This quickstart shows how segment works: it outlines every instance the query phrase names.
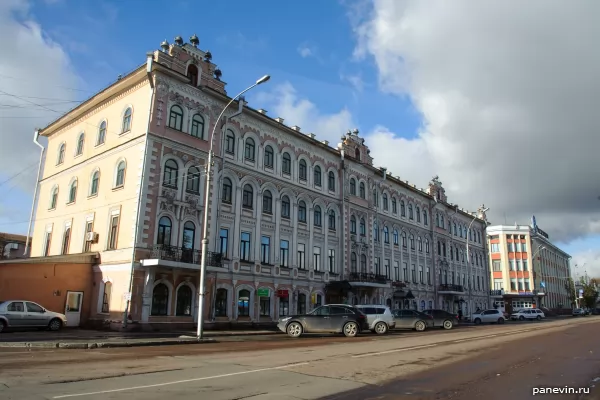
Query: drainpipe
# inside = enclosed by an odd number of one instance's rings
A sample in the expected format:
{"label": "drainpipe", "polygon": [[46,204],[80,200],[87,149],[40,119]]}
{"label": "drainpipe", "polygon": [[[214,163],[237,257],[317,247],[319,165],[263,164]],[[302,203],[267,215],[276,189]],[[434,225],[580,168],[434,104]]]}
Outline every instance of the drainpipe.
{"label": "drainpipe", "polygon": [[[144,221],[141,217],[142,212],[143,194],[144,183],[146,166],[147,150],[149,144],[148,139],[150,128],[153,101],[155,94],[155,86],[152,78],[153,54],[152,52],[147,52],[147,74],[151,88],[151,93],[148,111],[148,117],[146,137],[144,145],[144,150],[142,162],[142,169],[138,199],[134,241],[132,250],[130,279],[128,289],[126,304],[123,315],[123,329],[127,328],[128,317],[133,286],[133,280],[135,268],[134,266],[135,260],[135,254],[138,232],[140,225],[140,221]],[[142,234],[143,232],[143,225],[142,227]]]}
{"label": "drainpipe", "polygon": [[39,136],[39,129],[35,129],[33,141],[41,149],[40,154],[39,164],[34,192],[30,217],[24,253],[26,256],[29,249],[29,245],[32,225],[36,202],[40,176],[41,174],[43,163],[42,163],[45,152],[45,147],[38,142]]}
{"label": "drainpipe", "polygon": [[[343,272],[343,265],[347,255],[346,252],[346,241],[345,228],[346,218],[345,203],[346,171],[345,161],[344,160],[345,154],[344,150],[340,150],[341,164],[341,168],[342,186],[341,190],[342,198],[342,208],[341,215],[342,219],[340,228],[342,236],[341,241],[342,245],[341,248],[341,252],[342,268],[340,272],[340,280],[343,280],[345,278]],[[328,257],[328,254],[325,255]],[[328,250],[325,251],[328,252]]]}

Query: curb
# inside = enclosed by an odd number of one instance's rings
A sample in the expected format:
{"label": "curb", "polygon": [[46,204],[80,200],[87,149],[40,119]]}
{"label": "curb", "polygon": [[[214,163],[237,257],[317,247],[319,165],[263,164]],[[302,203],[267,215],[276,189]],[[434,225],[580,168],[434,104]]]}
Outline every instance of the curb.
{"label": "curb", "polygon": [[[253,336],[272,335],[276,335],[284,333],[280,331],[257,331],[259,332],[248,331],[234,332],[236,331],[228,332],[222,332],[216,333],[217,331],[212,331],[217,334],[214,334],[210,331],[204,331],[204,335],[208,337],[217,337],[240,336]],[[187,336],[181,336],[184,337],[189,337]]]}
{"label": "curb", "polygon": [[173,345],[196,344],[219,343],[214,339],[199,339],[186,338],[186,339],[159,341],[142,341],[138,342],[134,341],[106,342],[28,342],[10,342],[0,343],[0,348],[49,348],[72,349],[85,349],[108,348],[138,347],[151,346],[164,346]]}

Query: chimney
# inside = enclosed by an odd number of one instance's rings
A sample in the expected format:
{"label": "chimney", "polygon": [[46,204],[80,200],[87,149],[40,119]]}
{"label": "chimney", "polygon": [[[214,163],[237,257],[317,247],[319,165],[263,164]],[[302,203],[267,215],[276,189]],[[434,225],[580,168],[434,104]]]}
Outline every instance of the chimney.
{"label": "chimney", "polygon": [[278,118],[275,118],[275,122],[276,121],[283,124],[284,119],[280,117],[276,117]]}
{"label": "chimney", "polygon": [[316,135],[313,133],[309,133],[306,135],[313,139],[315,139]]}
{"label": "chimney", "polygon": [[261,109],[259,109],[256,111],[264,115],[268,114],[267,113],[267,110]]}
{"label": "chimney", "polygon": [[320,142],[324,144],[326,145],[329,145],[329,141],[325,140],[324,140]]}
{"label": "chimney", "polygon": [[385,180],[387,176],[386,171],[387,173],[387,168],[383,167],[382,166],[381,170],[383,174],[383,179]]}
{"label": "chimney", "polygon": [[291,129],[295,131],[300,132],[301,128],[298,126],[292,126]]}

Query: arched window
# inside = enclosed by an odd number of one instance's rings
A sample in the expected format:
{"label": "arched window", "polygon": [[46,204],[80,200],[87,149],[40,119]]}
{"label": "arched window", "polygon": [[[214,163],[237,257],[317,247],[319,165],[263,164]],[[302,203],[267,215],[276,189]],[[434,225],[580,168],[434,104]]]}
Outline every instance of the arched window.
{"label": "arched window", "polygon": [[299,161],[299,179],[305,181],[307,180],[307,165],[306,161],[302,159],[302,160]]}
{"label": "arched window", "polygon": [[394,229],[393,234],[393,244],[395,245],[399,245],[399,233],[397,229]]}
{"label": "arched window", "polygon": [[409,215],[409,219],[411,219],[411,221],[414,217],[413,211],[413,207],[412,204],[409,204],[408,207]]}
{"label": "arched window", "polygon": [[253,161],[255,160],[255,142],[253,138],[248,137],[245,141],[245,151],[244,156],[246,160]]}
{"label": "arched window", "polygon": [[282,197],[281,214],[282,218],[290,219],[290,200],[288,196],[284,196]]}
{"label": "arched window", "polygon": [[415,244],[414,235],[411,234],[409,238],[410,238],[410,247],[413,251],[415,248]]}
{"label": "arched window", "polygon": [[76,151],[76,156],[79,155],[83,154],[84,147],[85,137],[84,133],[81,133],[78,138],[77,146]]}
{"label": "arched window", "polygon": [[125,161],[120,161],[117,167],[115,182],[115,187],[120,187],[124,185],[124,184],[126,165]]}
{"label": "arched window", "polygon": [[160,245],[170,246],[171,242],[171,233],[172,223],[169,217],[164,216],[160,218],[159,222],[157,240],[157,244]]}
{"label": "arched window", "polygon": [[428,215],[426,210],[424,210],[423,213],[423,219],[424,225],[428,226]]}
{"label": "arched window", "polygon": [[356,273],[357,271],[357,256],[355,252],[352,252],[351,255],[351,273]]}
{"label": "arched window", "polygon": [[335,231],[336,229],[336,217],[335,212],[334,210],[330,210],[329,213],[329,230]]}
{"label": "arched window", "polygon": [[362,181],[359,186],[360,197],[364,199],[365,199],[366,195],[365,185]]}
{"label": "arched window", "polygon": [[383,208],[386,212],[388,209],[388,198],[387,194],[384,193],[382,197],[383,204]]}
{"label": "arched window", "polygon": [[195,64],[190,64],[188,67],[187,71],[187,75],[190,80],[190,84],[195,87],[198,86],[198,69]]}
{"label": "arched window", "polygon": [[173,129],[177,130],[182,131],[183,117],[183,111],[181,107],[177,105],[173,105],[170,110],[168,126]]}
{"label": "arched window", "polygon": [[187,178],[186,191],[192,193],[197,194],[199,193],[200,177],[200,171],[198,167],[193,166],[189,168],[187,174]]}
{"label": "arched window", "polygon": [[422,239],[419,235],[417,239],[418,245],[418,249],[421,253],[423,250],[423,246]]}
{"label": "arched window", "polygon": [[297,313],[298,315],[302,315],[306,314],[306,295],[303,293],[299,293],[297,299]]}
{"label": "arched window", "polygon": [[453,232],[456,237],[457,235],[457,226],[455,222],[453,224]]}
{"label": "arched window", "polygon": [[109,313],[110,309],[110,300],[112,292],[112,282],[108,281],[104,282],[102,306],[101,307],[101,312],[104,313]]}
{"label": "arched window", "polygon": [[65,143],[61,143],[58,150],[56,166],[57,165],[63,164],[64,160],[66,148],[66,144]]}
{"label": "arched window", "polygon": [[298,221],[301,222],[306,223],[307,219],[307,209],[306,204],[304,201],[300,201],[298,204]]}
{"label": "arched window", "polygon": [[216,293],[215,300],[215,317],[227,317],[227,304],[228,294],[227,289],[219,288]]}
{"label": "arched window", "polygon": [[359,272],[363,273],[366,273],[367,271],[367,258],[365,254],[362,254],[361,257],[361,266],[360,264],[361,271]]}
{"label": "arched window", "polygon": [[192,289],[187,285],[181,285],[177,291],[176,311],[176,316],[192,316]]}
{"label": "arched window", "polygon": [[356,217],[353,215],[352,214],[350,221],[350,230],[352,234],[356,234],[357,224]]}
{"label": "arched window", "polygon": [[319,227],[322,226],[322,220],[321,207],[317,205],[314,208],[314,225]]}
{"label": "arched window", "polygon": [[107,129],[107,125],[106,121],[102,121],[99,127],[96,145],[100,145],[104,143],[105,143]]}
{"label": "arched window", "polygon": [[71,228],[69,227],[65,230],[63,238],[62,250],[61,254],[65,255],[68,254],[69,249],[70,241]]}
{"label": "arched window", "polygon": [[51,195],[49,209],[51,210],[56,208],[58,197],[59,192],[59,188],[58,187],[54,187],[52,190]]}
{"label": "arched window", "polygon": [[429,241],[428,239],[425,239],[425,249],[426,253],[429,253],[430,252],[430,248]]}
{"label": "arched window", "polygon": [[417,205],[416,209],[415,214],[416,212],[416,220],[419,224],[421,222],[421,218],[420,209]]}
{"label": "arched window", "polygon": [[360,161],[361,160],[361,156],[360,149],[357,147],[355,150],[355,156],[356,160]]}
{"label": "arched window", "polygon": [[222,189],[222,202],[230,204],[232,203],[232,182],[229,177],[228,179],[226,176],[223,180]]}
{"label": "arched window", "polygon": [[230,154],[235,154],[235,135],[233,131],[231,129],[227,129],[226,133],[225,142],[225,151]]}
{"label": "arched window", "polygon": [[128,107],[125,112],[123,116],[122,127],[122,133],[129,132],[131,129],[132,109]]}
{"label": "arched window", "polygon": [[356,180],[353,178],[351,178],[350,181],[350,194],[352,195],[356,195]]}
{"label": "arched window", "polygon": [[317,187],[321,187],[322,183],[322,172],[320,166],[318,166],[318,165],[314,167],[314,185]]}
{"label": "arched window", "polygon": [[396,214],[397,212],[397,202],[395,198],[392,198],[392,210],[393,214]]}
{"label": "arched window", "polygon": [[407,236],[406,232],[402,232],[402,246],[406,248],[407,246]]}
{"label": "arched window", "polygon": [[273,201],[271,192],[269,190],[265,190],[263,193],[263,213],[270,214],[272,214],[272,205]]}
{"label": "arched window", "polygon": [[331,191],[335,191],[335,175],[333,171],[330,171],[328,175],[328,190]]}
{"label": "arched window", "polygon": [[68,203],[72,203],[76,201],[77,189],[77,180],[75,180],[71,183],[69,193]]}
{"label": "arched window", "polygon": [[389,228],[386,226],[385,225],[383,229],[384,235],[384,241],[385,243],[389,243]]}
{"label": "arched window", "polygon": [[195,225],[192,221],[187,221],[184,225],[183,231],[182,244],[183,249],[193,250],[195,246]]}
{"label": "arched window", "polygon": [[178,186],[178,165],[174,160],[170,159],[165,162],[163,177],[163,186],[171,187],[176,189]]}
{"label": "arched window", "polygon": [[92,175],[90,187],[90,196],[94,196],[98,194],[99,184],[100,173],[99,171],[95,171]]}
{"label": "arched window", "polygon": [[252,209],[253,207],[253,189],[251,185],[247,184],[246,184],[243,189],[243,196],[242,207],[248,209]]}
{"label": "arched window", "polygon": [[291,156],[287,152],[283,154],[282,159],[282,172],[285,174],[291,174]]}
{"label": "arched window", "polygon": [[401,212],[401,216],[404,217],[406,216],[405,204],[404,200],[401,200],[400,203]]}
{"label": "arched window", "polygon": [[245,317],[249,316],[249,312],[250,308],[249,305],[250,295],[250,291],[245,289],[243,289],[239,291],[238,296],[238,317]]}
{"label": "arched window", "polygon": [[360,231],[360,235],[362,236],[366,236],[366,226],[365,221],[362,217],[360,220],[360,225],[359,227]]}
{"label": "arched window", "polygon": [[152,296],[152,300],[151,315],[156,316],[164,316],[168,315],[168,310],[169,290],[166,284],[160,283],[154,287]]}
{"label": "arched window", "polygon": [[192,119],[191,129],[190,130],[190,134],[191,136],[199,138],[204,139],[204,135],[205,123],[204,117],[199,114],[195,114]]}
{"label": "arched window", "polygon": [[270,145],[266,145],[268,146],[265,146],[264,155],[264,166],[269,168],[273,168],[274,166],[274,153],[273,149]]}

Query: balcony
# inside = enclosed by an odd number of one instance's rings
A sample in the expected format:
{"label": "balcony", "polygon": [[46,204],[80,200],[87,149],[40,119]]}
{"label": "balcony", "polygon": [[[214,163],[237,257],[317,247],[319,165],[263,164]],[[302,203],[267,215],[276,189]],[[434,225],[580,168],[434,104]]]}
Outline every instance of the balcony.
{"label": "balcony", "polygon": [[354,272],[350,274],[348,281],[352,286],[357,287],[389,287],[388,282],[389,282],[388,278],[384,275],[365,273]]}
{"label": "balcony", "polygon": [[450,284],[440,284],[438,289],[438,293],[443,294],[464,294],[464,289],[462,285]]}
{"label": "balcony", "polygon": [[[195,265],[192,269],[200,268],[202,254],[201,250],[191,249],[180,247],[165,245],[155,245],[152,249],[150,260],[143,260],[145,265],[156,265],[179,266],[174,263],[194,264]],[[206,265],[213,267],[222,267],[222,256],[220,253],[208,252],[207,254]]]}
{"label": "balcony", "polygon": [[493,297],[502,297],[504,294],[505,293],[504,290],[490,290],[490,296]]}

